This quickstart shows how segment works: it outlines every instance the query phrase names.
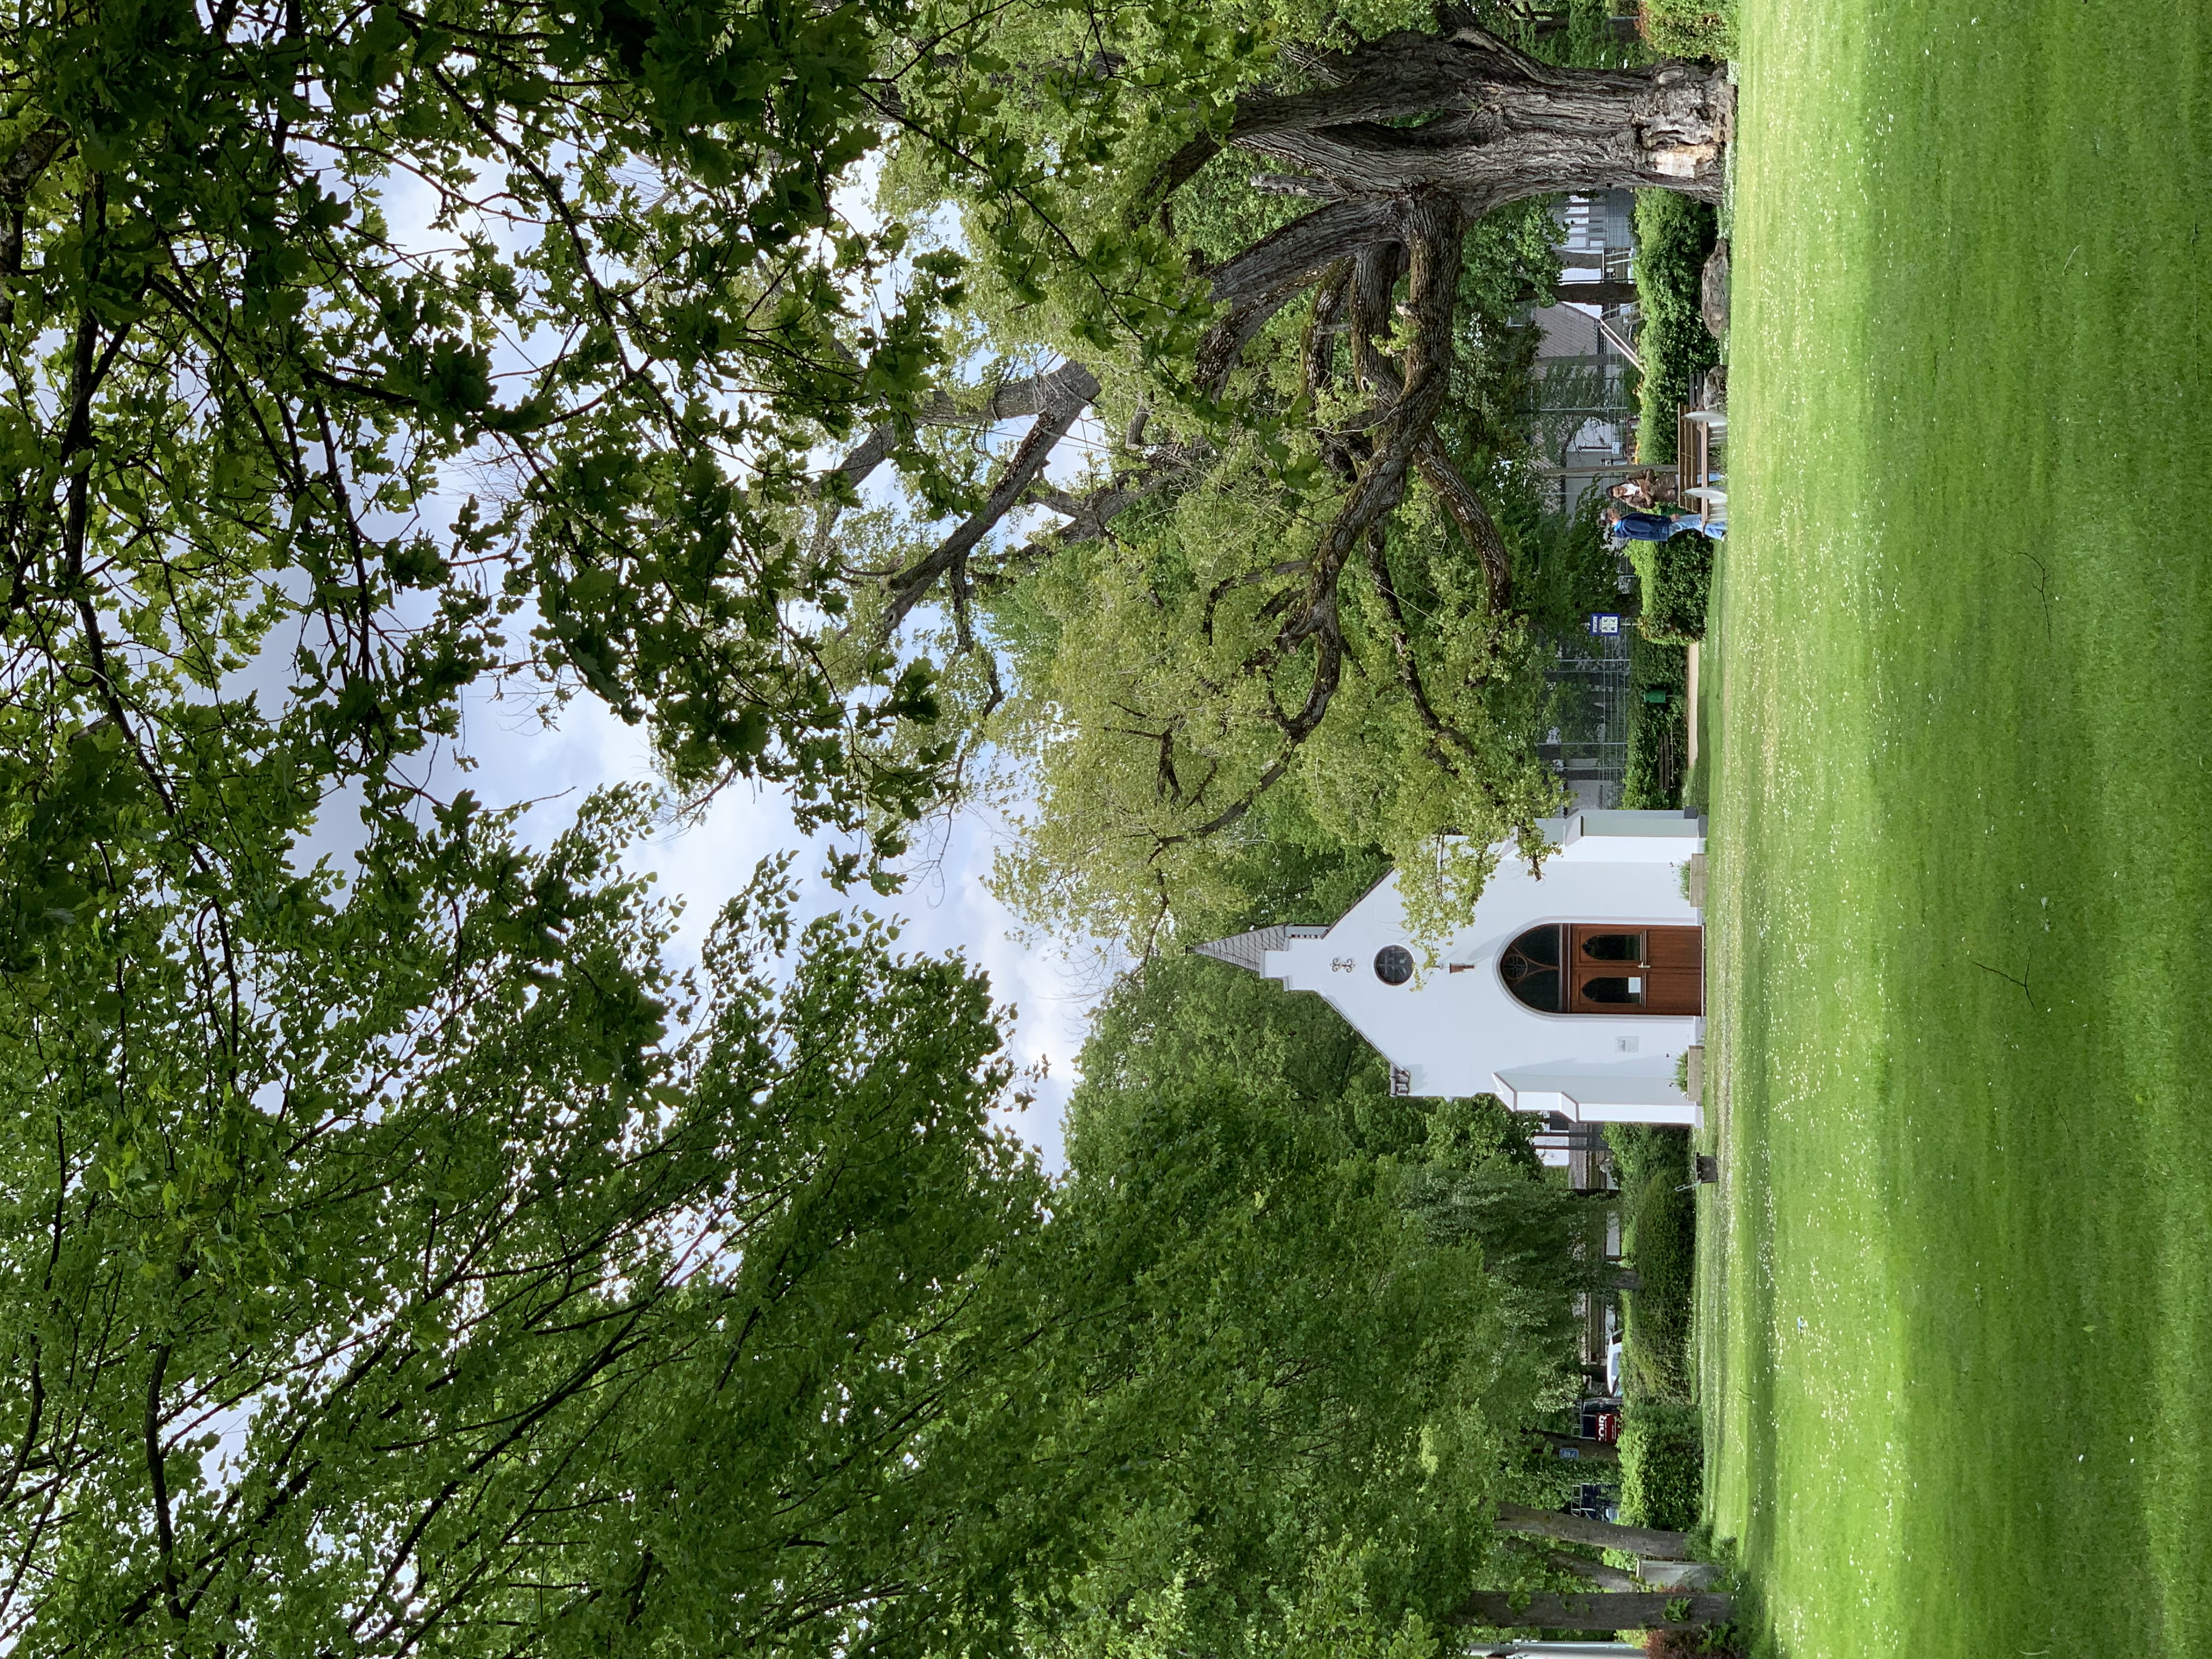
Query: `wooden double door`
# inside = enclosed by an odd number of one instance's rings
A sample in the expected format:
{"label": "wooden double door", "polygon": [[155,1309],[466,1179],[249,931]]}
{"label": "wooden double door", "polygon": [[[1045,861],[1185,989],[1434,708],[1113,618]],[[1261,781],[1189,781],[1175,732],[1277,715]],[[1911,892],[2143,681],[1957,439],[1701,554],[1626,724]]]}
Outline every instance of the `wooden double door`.
{"label": "wooden double door", "polygon": [[1567,1012],[1618,1015],[1697,1015],[1702,1012],[1702,928],[1696,926],[1625,927],[1618,924],[1573,924],[1567,927]]}

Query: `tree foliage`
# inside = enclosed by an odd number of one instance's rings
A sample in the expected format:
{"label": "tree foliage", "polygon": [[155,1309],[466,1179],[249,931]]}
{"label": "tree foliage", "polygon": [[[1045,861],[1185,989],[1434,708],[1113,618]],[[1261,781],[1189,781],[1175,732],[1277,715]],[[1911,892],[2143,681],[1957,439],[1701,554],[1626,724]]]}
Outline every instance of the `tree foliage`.
{"label": "tree foliage", "polygon": [[[1267,17],[1215,76],[1169,56],[1144,24],[1035,11],[994,30],[993,61],[1011,64],[1002,121],[1058,160],[1048,191],[1010,193],[927,144],[900,147],[885,199],[904,210],[952,195],[970,246],[1035,247],[1034,268],[979,267],[967,293],[983,383],[945,398],[935,419],[1019,413],[1033,423],[996,464],[969,450],[981,504],[949,534],[927,517],[861,526],[849,573],[884,596],[855,641],[887,641],[933,600],[932,651],[951,662],[946,738],[1012,762],[1007,795],[1036,794],[1000,886],[1036,921],[1153,946],[1184,913],[1220,902],[1237,843],[1293,826],[1343,846],[1382,843],[1397,860],[1421,930],[1439,933],[1468,911],[1501,841],[1534,858],[1557,783],[1534,758],[1525,619],[1515,585],[1527,501],[1516,404],[1528,349],[1505,325],[1514,307],[1557,279],[1536,200],[1559,189],[1643,182],[1711,196],[1728,119],[1725,82],[1683,64],[1571,71],[1537,61],[1462,11],[1310,18],[1291,6]],[[1109,436],[1054,477],[1086,408]],[[1083,76],[1024,83],[1022,63]],[[864,444],[845,469],[873,470]]]}
{"label": "tree foliage", "polygon": [[15,777],[6,890],[20,895],[0,1010],[7,1182],[0,1536],[10,1571],[0,1614],[18,1651],[708,1652],[1079,1652],[1350,1644],[1383,1659],[1412,1659],[1493,1556],[1489,1507],[1515,1485],[1518,1426],[1561,1376],[1560,1316],[1577,1276],[1566,1199],[1540,1183],[1494,1101],[1431,1109],[1391,1097],[1373,1054],[1326,1011],[1189,957],[1156,962],[1109,1006],[1073,1116],[1072,1176],[1054,1191],[988,1121],[1009,1078],[984,984],[957,963],[896,958],[882,929],[829,920],[797,931],[773,873],[721,917],[696,988],[661,967],[667,917],[617,860],[648,804],[607,796],[541,855],[465,799],[410,836],[388,822],[350,883],[289,857],[313,793],[244,793],[224,859],[203,870],[112,729],[79,736],[51,775]]}
{"label": "tree foliage", "polygon": [[935,788],[928,763],[886,767],[854,738],[929,715],[927,672],[881,661],[836,679],[818,663],[819,618],[842,605],[837,581],[783,532],[779,507],[807,489],[806,449],[921,387],[956,261],[925,254],[901,265],[907,303],[860,304],[902,240],[896,225],[868,234],[838,216],[830,193],[881,132],[883,53],[919,14],[902,5],[440,3],[420,9],[219,4],[206,15],[167,2],[120,9],[21,6],[6,19],[0,346],[9,360],[0,558],[9,696],[46,703],[57,725],[109,719],[162,790],[174,790],[194,719],[214,718],[237,740],[285,748],[326,778],[379,780],[453,727],[455,691],[477,676],[519,671],[593,690],[631,720],[649,717],[672,774],[695,787],[735,770],[791,786],[802,822],[852,825],[871,807],[893,824]]}
{"label": "tree foliage", "polygon": [[1642,336],[1645,363],[1638,452],[1640,459],[1668,465],[1677,460],[1676,411],[1680,405],[1698,402],[1698,380],[1720,361],[1719,346],[1704,321],[1701,307],[1702,269],[1717,243],[1718,216],[1711,205],[1651,191],[1638,196],[1635,218],[1638,251],[1638,287],[1646,323]]}
{"label": "tree foliage", "polygon": [[[1009,8],[872,0],[800,12],[741,0],[499,0],[354,9],[164,3],[119,11],[22,7],[0,21],[9,97],[0,128],[0,346],[8,355],[0,662],[11,697],[48,709],[50,737],[105,719],[166,798],[189,789],[196,730],[361,790],[372,813],[406,811],[471,682],[516,675],[554,697],[586,689],[651,730],[668,774],[687,793],[747,776],[787,786],[803,825],[871,830],[877,859],[896,853],[913,815],[960,789],[1000,695],[972,614],[978,590],[1145,504],[1266,500],[1220,580],[1237,584],[1210,719],[1264,730],[1272,750],[1231,757],[1215,784],[1141,827],[1156,849],[1220,833],[1293,770],[1348,679],[1374,681],[1413,767],[1393,834],[1407,848],[1442,826],[1531,837],[1535,782],[1480,703],[1509,624],[1510,551],[1478,487],[1492,454],[1449,431],[1471,223],[1589,172],[1711,192],[1719,84],[1680,66],[1574,72],[1539,63],[1456,12],[1248,5],[1103,15],[1048,0]],[[941,534],[878,565],[840,543],[835,515],[887,460]],[[941,606],[978,695],[944,731],[933,662],[896,635],[916,608]],[[1125,451],[1064,498],[1042,470],[1085,407],[1113,416]],[[945,432],[1023,416],[1036,424],[1003,467],[964,464]],[[1231,154],[1267,158],[1289,222],[1223,168]],[[881,158],[884,212],[856,222],[835,195]],[[1417,543],[1459,538],[1482,578],[1443,582]],[[1008,514],[1066,508],[1065,532],[1005,547]],[[951,206],[963,223],[957,246],[920,240]],[[883,867],[842,854],[842,876]]]}
{"label": "tree foliage", "polygon": [[[1172,880],[1221,905],[1264,887],[1256,826],[1409,853],[1454,830],[1523,836],[1540,799],[1494,690],[1516,635],[1479,477],[1486,405],[1457,376],[1504,343],[1464,325],[1472,221],[1535,191],[1529,155],[1474,113],[1484,88],[1530,109],[1579,86],[1462,21],[1407,11],[849,3],[488,0],[365,7],[19,5],[0,20],[0,1102],[5,1102],[0,1626],[15,1652],[915,1653],[1090,1640],[1067,1608],[1147,1607],[1214,1645],[1347,1642],[1402,1659],[1477,1559],[1502,1414],[1528,1396],[1498,1228],[1461,1200],[1500,1167],[1368,1147],[1357,1124],[1213,1073],[1159,1077],[1099,1115],[1076,1181],[1054,1196],[988,1120],[1008,1079],[985,986],[959,963],[902,960],[871,924],[794,926],[773,877],[721,919],[697,985],[668,972],[665,915],[620,864],[648,808],[609,797],[542,853],[517,844],[511,817],[432,788],[470,686],[512,678],[642,720],[682,791],[751,777],[787,787],[803,825],[872,832],[838,873],[884,875],[912,816],[961,787],[979,744],[1111,715],[1117,692],[1188,723],[1182,750],[1076,749],[1107,830],[1062,813],[1059,915],[1136,928],[1134,845],[1221,844]],[[1332,177],[1323,150],[1392,177],[1301,212],[1194,274],[1170,199],[1231,149]],[[1583,87],[1658,123],[1624,165],[1639,179],[1703,146],[1710,82],[1668,68]],[[1121,453],[1059,498],[1043,465],[1086,408],[1115,416]],[[930,529],[846,537],[840,519],[888,462]],[[303,849],[341,805],[364,819],[356,867],[343,874]],[[836,197],[876,157],[892,212],[855,223]],[[1010,544],[1007,515],[1063,504],[1066,526]],[[971,441],[981,424],[1034,422],[1003,464]],[[1005,698],[996,653],[1028,627],[1027,680]],[[945,626],[950,684],[900,629]],[[967,216],[957,248],[916,230],[950,200]],[[1384,165],[1420,118],[1428,161]]]}
{"label": "tree foliage", "polygon": [[1070,1173],[1054,1224],[1071,1231],[1079,1305],[1111,1308],[1082,1351],[1085,1391],[1106,1423],[1142,1401],[1149,1443],[1109,1442],[1104,1455],[1139,1469],[1094,1523],[1103,1540],[1037,1646],[1069,1653],[1297,1650],[1325,1627],[1350,1651],[1402,1658],[1434,1651],[1434,1634],[1477,1582],[1515,1581],[1537,1567],[1498,1545],[1490,1520],[1498,1497],[1534,1494],[1519,1426],[1563,1392],[1570,1371],[1567,1304],[1594,1265],[1577,1252],[1587,1220],[1576,1199],[1542,1179],[1522,1127],[1497,1102],[1419,1103],[1392,1096],[1381,1060],[1332,1011],[1215,962],[1188,956],[1157,957],[1123,980],[1101,1011],[1069,1112]]}
{"label": "tree foliage", "polygon": [[719,1650],[733,1641],[799,1652],[921,1652],[971,1607],[983,1628],[997,1604],[991,1503],[1020,1453],[1018,1412],[975,1440],[962,1408],[1018,1384],[1037,1311],[993,1272],[1041,1227],[1041,1177],[988,1124],[1007,1074],[983,982],[956,963],[894,958],[880,929],[823,921],[796,936],[773,876],[722,916],[698,994],[659,966],[666,916],[612,860],[641,823],[636,800],[606,799],[542,855],[518,850],[498,818],[459,805],[415,847],[379,842],[349,888],[269,854],[203,872],[160,832],[148,785],[112,729],[84,736],[9,828],[9,892],[42,891],[0,984],[0,1097],[10,1102],[5,1191],[0,1626],[15,1651],[583,1653]]}

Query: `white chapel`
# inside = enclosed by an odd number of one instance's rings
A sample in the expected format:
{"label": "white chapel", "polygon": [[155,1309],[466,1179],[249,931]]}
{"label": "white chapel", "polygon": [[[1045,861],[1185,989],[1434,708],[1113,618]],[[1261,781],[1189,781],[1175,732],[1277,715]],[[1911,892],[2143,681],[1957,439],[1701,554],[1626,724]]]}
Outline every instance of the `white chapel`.
{"label": "white chapel", "polygon": [[1331,927],[1267,927],[1194,947],[1199,952],[1325,998],[1391,1063],[1395,1091],[1414,1097],[1462,1097],[1490,1091],[1516,1110],[1562,1115],[1571,1122],[1697,1123],[1698,1106],[1674,1083],[1678,1060],[1704,1037],[1702,916],[1685,896],[1684,866],[1705,848],[1700,820],[1671,811],[1588,811],[1540,824],[1556,849],[1536,872],[1510,853],[1501,858],[1468,921],[1442,945],[1437,967],[1420,972],[1393,873]]}

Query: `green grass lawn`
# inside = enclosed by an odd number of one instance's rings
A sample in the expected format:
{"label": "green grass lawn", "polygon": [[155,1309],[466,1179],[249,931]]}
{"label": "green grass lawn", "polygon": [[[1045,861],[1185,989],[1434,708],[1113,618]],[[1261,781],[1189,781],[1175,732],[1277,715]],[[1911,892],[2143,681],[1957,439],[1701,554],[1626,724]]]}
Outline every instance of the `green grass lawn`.
{"label": "green grass lawn", "polygon": [[1746,0],[1735,222],[1730,513],[1704,673],[1720,676],[1713,781],[1711,1065],[1725,1184],[1702,1200],[1700,1364],[1712,1514],[1756,1586],[1759,1639],[1792,1657],[2212,1655],[2212,416],[2205,312],[2212,282],[2212,8],[2084,0]]}

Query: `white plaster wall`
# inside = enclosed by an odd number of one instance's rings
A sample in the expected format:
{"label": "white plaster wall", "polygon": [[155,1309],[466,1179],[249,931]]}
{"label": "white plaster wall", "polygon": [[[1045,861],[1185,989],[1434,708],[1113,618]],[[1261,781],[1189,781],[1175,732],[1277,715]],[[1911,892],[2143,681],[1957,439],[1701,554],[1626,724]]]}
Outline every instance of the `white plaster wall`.
{"label": "white plaster wall", "polygon": [[1393,1064],[1410,1074],[1412,1095],[1453,1097],[1493,1091],[1521,1110],[1563,1112],[1571,1121],[1693,1122],[1695,1107],[1672,1083],[1677,1058],[1702,1036],[1702,1020],[1689,1017],[1552,1015],[1526,1007],[1506,991],[1498,970],[1504,949],[1526,928],[1545,922],[1615,922],[1628,926],[1698,925],[1701,918],[1680,894],[1680,866],[1704,846],[1694,823],[1674,813],[1609,812],[1546,823],[1547,833],[1567,844],[1544,861],[1540,878],[1523,861],[1504,857],[1486,888],[1472,923],[1450,939],[1434,965],[1402,987],[1389,987],[1374,974],[1374,957],[1390,944],[1411,945],[1394,875],[1379,884],[1327,933],[1267,952],[1265,971],[1289,988],[1321,994]]}

